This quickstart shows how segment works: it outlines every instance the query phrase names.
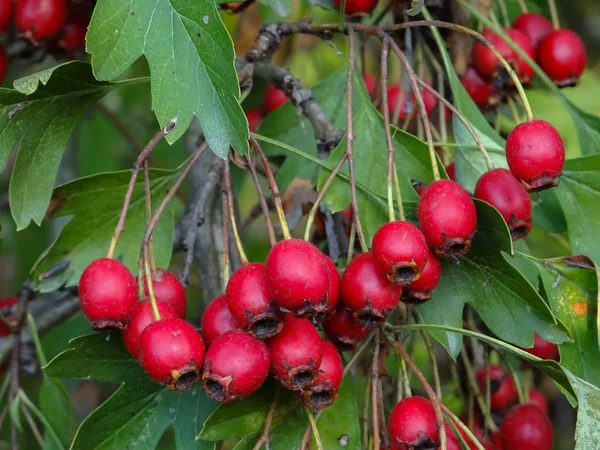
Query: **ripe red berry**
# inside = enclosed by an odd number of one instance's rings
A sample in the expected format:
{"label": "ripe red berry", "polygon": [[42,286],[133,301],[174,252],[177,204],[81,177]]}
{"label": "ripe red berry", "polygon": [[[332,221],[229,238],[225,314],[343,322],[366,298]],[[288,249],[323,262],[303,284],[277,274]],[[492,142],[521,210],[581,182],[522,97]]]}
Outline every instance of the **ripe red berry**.
{"label": "ripe red berry", "polygon": [[268,113],[278,108],[288,101],[288,98],[283,91],[277,88],[274,85],[270,84],[266,86],[264,102],[264,107],[267,113]]}
{"label": "ripe red berry", "polygon": [[92,328],[97,331],[104,329],[115,328],[122,329],[127,325],[138,303],[138,294],[136,281],[127,267],[115,259],[107,258],[100,258],[92,262],[83,272],[80,279],[79,288],[80,302],[83,313],[91,323]]}
{"label": "ripe red berry", "polygon": [[559,29],[551,33],[540,43],[537,54],[538,64],[555,83],[560,87],[567,87],[576,85],[580,76],[585,69],[587,58],[585,47],[580,37],[573,31],[566,29]]}
{"label": "ripe red berry", "polygon": [[345,348],[353,348],[359,342],[366,338],[371,328],[368,324],[361,323],[355,320],[351,311],[344,307],[340,307],[335,311],[334,315],[323,323],[323,327],[328,338]]}
{"label": "ripe red berry", "polygon": [[[446,432],[447,442],[452,444],[447,448],[451,449],[456,448],[457,450],[461,450],[458,436],[460,435],[467,443],[470,449],[472,448],[476,449],[473,442],[461,428],[454,422],[455,433],[448,421],[444,421],[444,425]],[[471,423],[467,415],[463,415],[460,419],[462,423],[469,427],[470,430],[477,440],[481,440],[484,433],[484,429],[478,417],[473,417]]]}
{"label": "ripe red berry", "polygon": [[417,213],[420,227],[430,248],[440,257],[450,257],[462,255],[468,252],[472,238],[476,230],[477,220],[475,206],[468,192],[457,183],[450,180],[438,180],[431,184],[419,200]]}
{"label": "ripe red berry", "polygon": [[263,119],[263,114],[261,110],[257,108],[251,109],[245,111],[249,126],[249,130],[252,132],[256,132],[259,126]]}
{"label": "ripe red berry", "polygon": [[422,303],[428,300],[432,297],[433,290],[437,287],[441,276],[441,264],[435,255],[429,250],[427,262],[419,278],[403,289],[402,296],[402,300],[406,303]]}
{"label": "ripe red berry", "polygon": [[318,371],[318,375],[311,386],[307,390],[302,393],[302,398],[305,405],[314,409],[321,409],[334,403],[337,398],[338,390],[343,378],[343,372],[344,368],[342,359],[337,349],[333,343],[323,337],[322,341],[323,349],[323,358]]}
{"label": "ripe red berry", "polygon": [[236,330],[241,328],[241,324],[234,318],[229,309],[225,295],[220,295],[208,304],[202,316],[201,326],[202,332],[206,345],[210,347],[213,342],[220,336],[229,331]]}
{"label": "ripe red berry", "polygon": [[[180,318],[185,318],[187,311],[187,297],[185,288],[176,276],[167,270],[162,269],[158,269],[152,277],[152,285],[155,297],[159,299],[163,302],[169,304]],[[145,295],[149,297],[148,285],[147,280],[145,283]]]}
{"label": "ripe red berry", "polygon": [[242,328],[256,338],[265,339],[275,335],[282,329],[283,323],[269,292],[267,288],[265,266],[261,263],[250,263],[243,266],[232,274],[226,288],[226,294],[227,304],[234,318],[241,324]]}
{"label": "ripe red berry", "polygon": [[271,362],[269,350],[264,342],[248,335],[238,329],[226,333],[218,338],[208,350],[205,357],[202,379],[203,387],[211,399],[221,402],[228,402],[242,398],[256,391],[263,383],[268,375]]}
{"label": "ripe red berry", "polygon": [[546,414],[535,405],[528,404],[516,406],[510,410],[504,419],[501,428],[501,437],[503,448],[510,449],[545,450],[551,450],[553,445],[553,436],[552,425]]}
{"label": "ripe red berry", "polygon": [[374,97],[376,90],[377,86],[377,82],[376,78],[372,75],[364,71],[363,76],[364,81],[367,91],[371,97]]}
{"label": "ripe red berry", "polygon": [[520,31],[528,37],[532,45],[537,48],[540,42],[554,30],[553,26],[551,21],[540,13],[523,13],[516,18],[512,25],[512,28]]}
{"label": "ripe red berry", "polygon": [[[18,303],[17,299],[13,297],[9,297],[0,300],[0,314],[6,321],[10,322],[14,321],[16,315],[16,311]],[[12,333],[12,328],[8,324],[1,320],[0,321],[0,337],[7,336]]]}
{"label": "ripe red berry", "polygon": [[[407,110],[406,94],[406,90],[402,89],[400,85],[393,85],[388,88],[388,106],[391,116],[393,117],[397,108],[399,108],[399,119],[405,119],[408,117],[414,117],[418,115],[418,108],[414,92],[411,92],[411,95],[408,108],[411,110]],[[434,94],[426,90],[421,89],[421,93],[425,107],[426,113],[429,114],[434,110],[437,104],[437,99]]]}
{"label": "ripe red berry", "polygon": [[395,448],[399,449],[428,448],[437,448],[439,445],[439,431],[437,425],[437,421],[433,406],[429,400],[418,396],[413,396],[404,399],[397,404],[392,411],[388,422],[390,437]]}
{"label": "ripe red berry", "polygon": [[402,290],[401,286],[391,283],[387,279],[378,268],[371,252],[366,252],[358,255],[348,263],[341,280],[341,299],[345,306],[351,310],[355,319],[360,322],[369,324],[382,322],[396,307],[400,300]]}
{"label": "ripe red berry", "polygon": [[490,439],[492,443],[496,446],[496,450],[503,450],[501,436],[501,434],[499,430],[498,431],[491,433],[490,434]]}
{"label": "ripe red berry", "polygon": [[[139,354],[139,346],[141,336],[146,327],[155,321],[151,300],[147,299],[140,302],[135,310],[129,323],[126,328],[122,330],[122,336],[124,344],[127,349],[134,358],[138,358]],[[176,318],[177,316],[173,309],[167,304],[157,300],[157,308],[161,319]]]}
{"label": "ripe red berry", "polygon": [[321,338],[312,323],[305,319],[297,318],[290,314],[286,314],[284,321],[284,326],[281,332],[269,340],[268,344],[271,355],[271,372],[286,388],[294,390],[302,390],[310,386],[318,375],[318,369],[322,361],[323,354]]}
{"label": "ripe red berry", "polygon": [[26,35],[26,37],[35,42],[52,39],[60,33],[66,23],[67,17],[67,4],[66,0],[20,0],[16,3],[15,10],[15,23],[18,30]]}
{"label": "ripe red berry", "polygon": [[445,167],[446,172],[450,180],[455,181],[456,181],[456,171],[455,164],[453,161],[452,163]]}
{"label": "ripe red berry", "polygon": [[340,294],[341,282],[341,278],[339,274],[338,270],[332,259],[322,253],[326,266],[328,270],[329,284],[328,298],[327,305],[327,311],[328,315],[335,310]]}
{"label": "ripe red berry", "polygon": [[[500,61],[488,47],[479,41],[475,41],[472,50],[472,57],[473,63],[477,70],[485,77],[489,79],[496,79],[503,73],[504,69]],[[486,28],[482,33],[485,38],[491,43],[505,60],[515,69],[518,56],[514,50],[499,36],[490,29]],[[505,28],[503,31],[508,32]]]}
{"label": "ripe red berry", "polygon": [[522,182],[529,192],[543,190],[558,185],[565,161],[565,151],[563,142],[557,130],[546,121],[535,119],[520,124],[511,131],[506,142],[506,156],[509,168],[516,179]]}
{"label": "ripe red berry", "polygon": [[531,228],[532,210],[531,200],[529,195],[521,183],[517,181],[509,170],[501,168],[497,168],[484,173],[477,182],[474,192],[474,197],[484,201],[495,207],[501,214],[508,226],[513,240],[517,240],[525,237],[529,232]]}
{"label": "ripe red berry", "polygon": [[502,92],[498,88],[494,82],[483,78],[475,67],[469,66],[460,80],[465,89],[477,106],[481,108],[491,108],[499,104],[502,98]]}
{"label": "ripe red berry", "polygon": [[[517,400],[517,393],[512,376],[508,373],[499,365],[490,365],[490,390],[491,394],[490,403],[491,409],[495,411],[499,411],[504,409],[509,406]],[[482,393],[486,392],[487,375],[486,366],[483,366],[476,371],[476,379],[478,386]]]}
{"label": "ripe red berry", "polygon": [[548,414],[548,403],[545,396],[540,391],[532,388],[529,392],[529,399],[527,403],[532,404],[536,406],[540,409],[546,414]]}
{"label": "ripe red berry", "polygon": [[[347,0],[345,4],[345,11],[344,11],[346,15],[370,15],[377,5],[378,0]],[[334,0],[337,8],[341,8],[342,2],[341,0]]]}
{"label": "ripe red berry", "polygon": [[547,360],[559,360],[559,350],[558,345],[545,340],[540,336],[536,333],[534,333],[534,342],[533,347],[529,348],[523,348],[523,350],[536,357]]}
{"label": "ripe red berry", "polygon": [[85,39],[90,19],[89,15],[79,12],[70,13],[70,14],[59,38],[58,45],[65,50],[68,55],[73,56],[85,48]]}
{"label": "ripe red berry", "polygon": [[3,31],[9,24],[12,18],[13,0],[0,0],[0,31]]}
{"label": "ripe red berry", "polygon": [[265,263],[268,288],[273,300],[284,310],[302,316],[313,316],[321,320],[328,309],[329,271],[323,260],[321,252],[313,245],[303,240],[297,239],[287,239],[276,244],[269,253]]}
{"label": "ripe red berry", "polygon": [[167,386],[170,390],[183,390],[187,389],[200,380],[202,365],[204,361],[205,346],[201,336],[195,328],[183,319],[177,318],[170,318],[158,321],[148,325],[142,334],[139,347],[139,359],[143,368],[152,379]]}
{"label": "ripe red berry", "polygon": [[[518,30],[509,28],[504,31],[531,59],[535,60],[536,53],[535,49],[527,35]],[[515,52],[514,62],[511,64],[514,68],[522,84],[526,85],[530,83],[534,74],[533,69],[519,54]],[[510,82],[507,84],[511,85],[514,83]]]}

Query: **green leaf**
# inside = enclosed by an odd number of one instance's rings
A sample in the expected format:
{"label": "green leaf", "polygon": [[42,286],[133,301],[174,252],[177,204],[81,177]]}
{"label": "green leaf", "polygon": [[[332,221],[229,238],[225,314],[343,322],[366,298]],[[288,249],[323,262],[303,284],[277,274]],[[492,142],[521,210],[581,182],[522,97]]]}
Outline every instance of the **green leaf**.
{"label": "green leaf", "polygon": [[263,0],[260,4],[268,7],[276,14],[281,17],[286,17],[290,14],[291,8],[291,0]]}
{"label": "green leaf", "polygon": [[413,16],[420,14],[422,9],[423,9],[425,2],[425,0],[412,0],[410,9],[406,11],[408,15]]}
{"label": "green leaf", "polygon": [[576,443],[575,450],[595,450],[600,448],[600,427],[597,426],[600,421],[600,389],[590,384],[569,372],[565,370],[566,375],[567,375],[576,394],[578,401],[577,421],[575,433],[575,439]]}
{"label": "green leaf", "polygon": [[248,133],[247,122],[238,101],[240,93],[234,62],[234,54],[232,42],[221,19],[214,1],[208,0],[98,0],[87,35],[87,51],[92,54],[92,64],[95,76],[101,80],[114,80],[141,56],[145,56],[150,67],[152,91],[152,107],[161,126],[177,116],[177,127],[166,137],[171,144],[186,132],[194,116],[198,118],[211,149],[223,159],[231,147],[241,153],[246,153],[248,148]]}
{"label": "green leaf", "polygon": [[22,79],[15,81],[15,90],[0,88],[0,170],[4,169],[11,152],[14,148],[18,149],[9,188],[9,196],[11,212],[19,230],[26,228],[32,220],[39,225],[43,218],[48,206],[62,156],[72,131],[80,115],[89,107],[109,92],[115,86],[96,81],[88,63],[74,61],[34,74]]}
{"label": "green leaf", "polygon": [[548,232],[555,233],[565,233],[567,229],[566,219],[557,195],[557,189],[551,189],[535,193],[539,197],[539,201],[532,201],[532,219],[533,225],[539,226]]}
{"label": "green leaf", "polygon": [[[90,262],[97,258],[105,256],[122,208],[126,190],[132,171],[111,172],[78,179],[58,187],[54,191],[48,217],[72,216],[71,220],[64,226],[59,236],[40,258],[33,269],[36,279],[55,264],[66,259],[71,263],[66,270],[54,277],[41,281],[38,287],[43,292],[55,290],[64,284],[69,286],[78,284],[80,275]],[[133,273],[137,273],[139,254],[146,226],[146,214],[143,181],[143,176],[139,176],[135,186],[125,224],[126,231],[119,240],[115,254],[120,257]],[[153,236],[154,251],[158,267],[167,267],[172,253],[173,225],[172,211],[168,209],[161,217]],[[150,170],[150,184],[154,211],[174,180],[177,171]]]}
{"label": "green leaf", "polygon": [[[47,376],[44,376],[40,387],[39,400],[40,410],[62,443],[66,444],[75,423],[74,411],[71,405],[69,394],[64,385],[60,379]],[[52,436],[46,432],[44,436],[44,449],[48,450],[58,448]]]}

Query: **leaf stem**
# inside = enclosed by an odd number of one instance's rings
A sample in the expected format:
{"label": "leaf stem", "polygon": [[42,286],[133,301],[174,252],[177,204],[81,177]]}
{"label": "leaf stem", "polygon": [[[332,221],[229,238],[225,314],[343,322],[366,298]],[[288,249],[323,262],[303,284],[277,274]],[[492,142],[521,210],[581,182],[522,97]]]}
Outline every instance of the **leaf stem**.
{"label": "leaf stem", "polygon": [[227,200],[230,220],[235,242],[240,255],[240,259],[243,265],[249,262],[240,237],[234,210],[234,204],[233,191],[231,181],[229,158],[226,158],[224,165],[224,174],[225,196]]}

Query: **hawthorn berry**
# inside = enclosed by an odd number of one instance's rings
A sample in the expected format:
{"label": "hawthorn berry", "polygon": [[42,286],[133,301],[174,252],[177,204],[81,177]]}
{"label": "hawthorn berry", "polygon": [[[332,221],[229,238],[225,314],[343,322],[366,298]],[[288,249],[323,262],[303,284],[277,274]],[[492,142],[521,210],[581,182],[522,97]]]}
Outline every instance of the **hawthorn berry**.
{"label": "hawthorn berry", "polygon": [[282,329],[283,323],[269,292],[267,288],[265,266],[261,263],[248,263],[234,272],[227,283],[226,292],[227,305],[233,316],[241,325],[243,329],[256,338],[265,339],[275,335]]}
{"label": "hawthorn berry", "polygon": [[428,255],[427,262],[418,280],[416,280],[403,289],[402,296],[402,300],[406,303],[421,303],[425,302],[431,298],[433,291],[438,285],[441,275],[441,265],[435,254],[428,249]]}
{"label": "hawthorn berry", "polygon": [[92,328],[97,331],[104,329],[115,328],[122,329],[127,325],[138,303],[138,294],[136,280],[127,267],[119,261],[109,258],[99,258],[89,264],[82,274],[79,283],[79,294],[81,307],[84,314],[91,323]]}
{"label": "hawthorn berry", "polygon": [[323,259],[322,253],[313,245],[306,241],[298,239],[286,239],[276,244],[269,253],[265,263],[267,282],[267,286],[272,298],[282,310],[291,312],[300,316],[313,316],[317,319],[322,319],[328,310],[329,276],[329,271]]}
{"label": "hawthorn berry", "polygon": [[[470,448],[476,448],[471,440],[463,430],[455,423],[454,424],[455,432],[449,422],[445,420],[444,425],[446,431],[447,443],[452,443],[448,447],[449,450],[454,448],[461,450],[459,443],[459,435],[466,441]],[[463,415],[460,419],[462,423],[468,426],[475,438],[481,441],[484,434],[484,429],[478,417],[473,417],[473,421],[469,421],[468,415]]]}
{"label": "hawthorn berry", "polygon": [[268,341],[271,358],[271,372],[287,388],[293,390],[302,390],[310,386],[318,375],[318,370],[322,361],[323,355],[322,341],[316,329],[310,321],[295,317],[291,314],[285,314],[283,330]]}
{"label": "hawthorn berry", "polygon": [[[489,79],[497,79],[503,74],[505,69],[495,54],[486,45],[477,40],[472,47],[472,60],[474,65],[481,75]],[[493,45],[501,56],[515,69],[518,56],[516,52],[499,36],[490,29],[488,27],[482,31],[482,35]],[[506,33],[507,29],[502,30]]]}
{"label": "hawthorn berry", "polygon": [[68,55],[73,56],[85,48],[85,39],[90,20],[90,16],[80,12],[75,12],[70,14],[64,26],[58,42],[58,44]]}
{"label": "hawthorn berry", "polygon": [[[535,60],[536,53],[533,45],[527,35],[516,29],[509,28],[504,31],[531,59]],[[511,65],[514,67],[519,79],[524,86],[531,82],[534,73],[533,69],[519,54],[515,52],[515,56]],[[508,85],[512,85],[512,81],[510,81]]]}
{"label": "hawthorn berry", "polygon": [[[393,117],[397,108],[399,108],[399,119],[405,119],[408,117],[415,117],[418,113],[418,107],[416,103],[416,99],[414,94],[412,92],[408,106],[406,100],[406,90],[399,85],[393,85],[388,88],[388,108],[391,116]],[[425,110],[428,115],[434,110],[437,104],[437,98],[430,91],[421,89],[421,93],[425,107]]]}
{"label": "hawthorn berry", "polygon": [[[154,295],[163,302],[169,304],[180,318],[185,318],[187,311],[187,297],[185,288],[176,276],[167,270],[162,269],[158,269],[152,277],[152,284]],[[146,277],[144,288],[146,296],[149,296],[148,285]]]}
{"label": "hawthorn berry", "polygon": [[9,24],[11,22],[13,9],[13,0],[0,0],[0,31],[3,31]]}
{"label": "hawthorn berry", "polygon": [[359,342],[366,338],[371,328],[368,324],[361,323],[356,321],[351,311],[347,308],[339,306],[331,318],[323,322],[323,328],[328,338],[339,345],[345,348],[353,348]]}
{"label": "hawthorn berry", "polygon": [[245,110],[246,117],[248,121],[249,129],[252,132],[256,132],[259,126],[263,119],[263,114],[261,110],[257,108],[253,109]]}
{"label": "hawthorn berry", "polygon": [[576,85],[585,68],[587,59],[586,50],[581,38],[573,31],[566,29],[560,29],[552,32],[540,43],[537,53],[537,60],[539,65],[554,82],[560,87],[567,87]]}
{"label": "hawthorn berry", "polygon": [[537,406],[530,404],[515,406],[508,412],[503,421],[501,428],[501,440],[503,448],[510,449],[545,450],[551,450],[553,445],[553,436],[552,425],[547,415],[540,409]]}
{"label": "hawthorn berry", "polygon": [[429,246],[438,257],[455,257],[467,253],[470,247],[472,238],[476,230],[477,220],[475,205],[468,192],[457,183],[450,180],[437,180],[430,185],[419,201],[417,214],[420,227]]}
{"label": "hawthorn berry", "polygon": [[532,208],[530,196],[521,183],[517,181],[509,170],[502,168],[496,168],[484,173],[479,179],[476,184],[474,192],[474,197],[484,201],[495,207],[501,214],[508,226],[513,240],[517,240],[525,237],[529,232],[532,226]]}
{"label": "hawthorn berry", "polygon": [[318,375],[311,386],[302,393],[302,398],[305,405],[313,409],[321,409],[334,403],[337,398],[338,390],[343,378],[343,374],[344,368],[341,356],[334,344],[325,338],[322,339],[323,357],[318,371]]}
{"label": "hawthorn berry", "polygon": [[271,112],[281,106],[288,101],[288,98],[284,92],[273,85],[269,84],[266,88],[265,92],[264,103],[264,107],[267,113]]}
{"label": "hawthorn berry", "polygon": [[550,342],[544,339],[536,333],[534,333],[534,342],[532,348],[525,348],[521,349],[528,353],[541,359],[548,360],[559,360],[559,350],[558,345]]}
{"label": "hawthorn berry", "polygon": [[527,403],[532,404],[536,406],[540,409],[546,414],[548,414],[548,403],[546,397],[539,390],[533,389],[529,389],[529,398]]}
{"label": "hawthorn berry", "polygon": [[[512,376],[504,370],[504,368],[498,365],[490,365],[490,406],[493,411],[500,411],[514,403],[517,399],[517,391]],[[475,373],[477,384],[482,393],[486,393],[487,373],[486,366],[482,366]]]}
{"label": "hawthorn berry", "polygon": [[329,317],[331,312],[335,310],[340,296],[341,280],[338,270],[332,259],[324,254],[322,254],[326,266],[328,270],[329,285],[327,307],[327,312]]}
{"label": "hawthorn berry", "polygon": [[491,442],[495,445],[496,450],[503,450],[501,436],[500,430],[498,430],[498,431],[490,433],[490,438]]}
{"label": "hawthorn berry", "polygon": [[460,79],[463,86],[475,104],[481,108],[491,108],[499,104],[502,99],[502,93],[493,81],[490,81],[482,77],[477,69],[473,66],[469,66],[464,74]]}
{"label": "hawthorn berry", "polygon": [[511,28],[518,30],[527,36],[534,48],[537,48],[540,42],[554,30],[552,22],[542,14],[527,12],[519,15],[514,21]]}
{"label": "hawthorn berry", "polygon": [[[147,299],[138,303],[138,304],[127,327],[122,330],[123,343],[127,349],[134,358],[138,358],[139,354],[139,346],[141,336],[146,327],[155,321],[151,300]],[[176,318],[177,316],[174,310],[167,304],[157,299],[156,303],[160,318],[163,319]]]}
{"label": "hawthorn berry", "polygon": [[234,330],[226,333],[216,339],[205,355],[202,379],[203,388],[211,399],[221,402],[228,402],[242,398],[256,391],[263,383],[268,375],[271,362],[269,350],[264,342],[247,334],[240,330]]}
{"label": "hawthorn berry", "polygon": [[183,390],[187,389],[200,380],[202,365],[204,361],[205,348],[203,340],[199,333],[191,324],[180,318],[167,318],[150,324],[146,327],[141,336],[139,347],[139,359],[143,368],[152,379],[167,386],[170,390]]}
{"label": "hawthorn berry", "polygon": [[381,323],[396,307],[400,300],[402,286],[391,283],[378,268],[371,252],[366,252],[358,255],[348,263],[341,280],[341,298],[344,305],[352,311],[354,318],[358,321],[366,324]]}
{"label": "hawthorn berry", "polygon": [[377,82],[376,78],[372,75],[364,71],[363,76],[363,77],[366,89],[370,96],[373,97],[375,96],[377,86]]}
{"label": "hawthorn berry", "polygon": [[15,6],[15,24],[18,30],[35,43],[54,38],[62,31],[67,19],[67,0],[19,0]]}
{"label": "hawthorn berry", "polygon": [[207,346],[210,346],[218,337],[231,330],[236,330],[241,328],[241,324],[234,318],[229,309],[225,295],[220,295],[208,304],[202,316],[201,325],[202,333]]}
{"label": "hawthorn berry", "polygon": [[455,181],[456,181],[456,171],[455,164],[453,161],[452,163],[445,167],[446,172],[450,180]]}
{"label": "hawthorn berry", "polygon": [[[15,319],[18,301],[15,297],[8,297],[0,300],[0,314],[5,321],[11,322]],[[2,320],[0,320],[0,337],[7,336],[12,333],[12,328],[6,323]]]}
{"label": "hawthorn berry", "polygon": [[543,190],[558,185],[565,161],[565,151],[563,142],[557,130],[546,121],[535,119],[520,124],[511,131],[506,140],[506,156],[509,168],[515,178],[521,182],[529,192]]}
{"label": "hawthorn berry", "polygon": [[5,78],[8,71],[9,64],[9,60],[8,55],[4,47],[0,45],[0,84],[4,81],[4,77]]}
{"label": "hawthorn berry", "polygon": [[437,448],[439,445],[439,430],[437,426],[437,421],[433,406],[429,400],[418,396],[413,396],[404,399],[395,405],[390,415],[388,424],[389,428],[390,437],[395,448],[408,450],[415,448],[422,449]]}
{"label": "hawthorn berry", "polygon": [[[347,0],[345,4],[345,8],[344,13],[351,16],[356,15],[370,15],[377,5],[378,0]],[[337,8],[341,8],[342,4],[342,0],[334,0]]]}

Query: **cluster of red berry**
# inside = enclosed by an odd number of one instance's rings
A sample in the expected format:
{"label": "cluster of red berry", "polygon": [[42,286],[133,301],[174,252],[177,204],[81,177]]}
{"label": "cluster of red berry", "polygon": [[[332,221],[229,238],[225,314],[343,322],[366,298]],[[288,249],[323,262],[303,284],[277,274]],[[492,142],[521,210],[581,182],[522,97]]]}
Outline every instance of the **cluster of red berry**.
{"label": "cluster of red berry", "polygon": [[262,107],[254,108],[246,110],[245,112],[249,125],[249,130],[252,132],[256,132],[261,122],[267,114],[278,108],[287,102],[288,98],[283,91],[271,84],[268,84],[266,88]]}

